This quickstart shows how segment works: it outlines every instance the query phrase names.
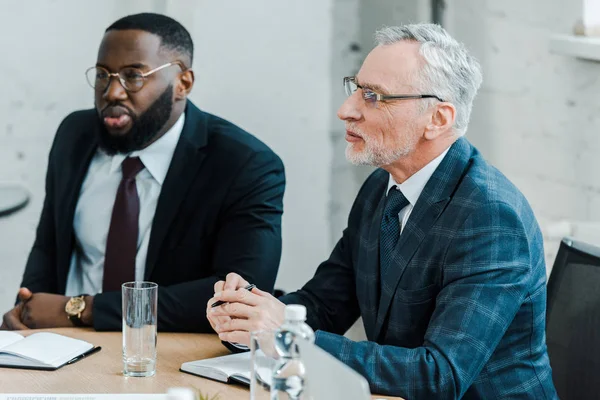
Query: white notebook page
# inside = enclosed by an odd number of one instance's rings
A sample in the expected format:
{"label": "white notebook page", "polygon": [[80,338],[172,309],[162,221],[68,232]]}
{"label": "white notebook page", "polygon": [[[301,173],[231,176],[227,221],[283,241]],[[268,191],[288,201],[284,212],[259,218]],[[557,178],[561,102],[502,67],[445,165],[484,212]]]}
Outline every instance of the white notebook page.
{"label": "white notebook page", "polygon": [[36,360],[47,365],[58,366],[85,352],[93,347],[90,343],[64,336],[46,332],[41,332],[29,336],[25,339],[12,344],[0,350],[0,352],[5,352],[11,354],[15,354],[28,359]]}
{"label": "white notebook page", "polygon": [[8,331],[0,331],[0,350],[3,348],[8,346],[18,341],[23,339],[23,336],[20,335],[16,333]]}

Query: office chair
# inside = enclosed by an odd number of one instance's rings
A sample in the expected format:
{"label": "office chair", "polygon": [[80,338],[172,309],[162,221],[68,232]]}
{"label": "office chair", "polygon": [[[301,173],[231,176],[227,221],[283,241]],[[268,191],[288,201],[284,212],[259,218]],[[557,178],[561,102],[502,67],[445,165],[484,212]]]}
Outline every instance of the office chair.
{"label": "office chair", "polygon": [[559,396],[562,400],[577,399],[595,399],[600,397],[600,248],[568,238],[563,238],[549,280],[547,290],[547,319],[546,323],[547,343],[554,383]]}

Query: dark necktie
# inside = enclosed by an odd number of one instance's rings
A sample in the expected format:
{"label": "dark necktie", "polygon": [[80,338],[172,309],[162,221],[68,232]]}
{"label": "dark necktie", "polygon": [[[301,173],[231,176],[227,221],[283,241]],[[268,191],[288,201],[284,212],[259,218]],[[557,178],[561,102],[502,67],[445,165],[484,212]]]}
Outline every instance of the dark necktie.
{"label": "dark necktie", "polygon": [[135,280],[135,269],[137,250],[138,233],[139,227],[138,223],[140,206],[135,177],[144,167],[139,157],[125,159],[122,164],[122,179],[119,185],[113,208],[107,240],[104,265],[103,292],[120,291],[123,283]]}
{"label": "dark necktie", "polygon": [[396,186],[395,186],[390,189],[386,199],[386,203],[381,223],[379,243],[380,255],[380,272],[383,279],[393,262],[392,255],[393,251],[399,239],[400,233],[400,229],[399,212],[410,203]]}

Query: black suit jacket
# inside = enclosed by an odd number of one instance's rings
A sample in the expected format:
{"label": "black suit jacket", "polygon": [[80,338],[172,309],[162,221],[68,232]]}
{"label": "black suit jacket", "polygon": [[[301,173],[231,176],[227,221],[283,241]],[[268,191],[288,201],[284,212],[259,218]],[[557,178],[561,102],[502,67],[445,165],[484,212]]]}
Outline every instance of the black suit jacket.
{"label": "black suit jacket", "polygon": [[[267,290],[273,289],[281,254],[281,222],[285,182],[284,167],[279,157],[255,137],[229,122],[200,110],[188,101],[184,127],[159,197],[151,232],[144,279],[159,284],[158,305],[158,328],[163,331],[212,332],[205,313],[207,300],[213,296],[215,282],[231,271]],[[65,293],[67,276],[74,244],[73,220],[81,186],[97,146],[95,129],[99,128],[95,110],[83,110],[69,115],[60,125],[50,152],[46,181],[46,195],[35,241],[28,260],[21,286],[36,292]],[[121,330],[121,292],[107,292],[95,296],[93,309],[94,327],[98,330]]]}

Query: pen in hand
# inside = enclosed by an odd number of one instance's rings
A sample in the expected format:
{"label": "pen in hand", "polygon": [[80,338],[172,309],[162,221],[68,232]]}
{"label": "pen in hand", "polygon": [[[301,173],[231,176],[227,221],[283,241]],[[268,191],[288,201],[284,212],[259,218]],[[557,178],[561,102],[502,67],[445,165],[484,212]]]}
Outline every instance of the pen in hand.
{"label": "pen in hand", "polygon": [[[219,306],[226,303],[225,301],[219,300],[212,304],[211,307],[212,308]],[[243,288],[246,290],[251,291],[257,286],[255,284],[251,284]]]}

